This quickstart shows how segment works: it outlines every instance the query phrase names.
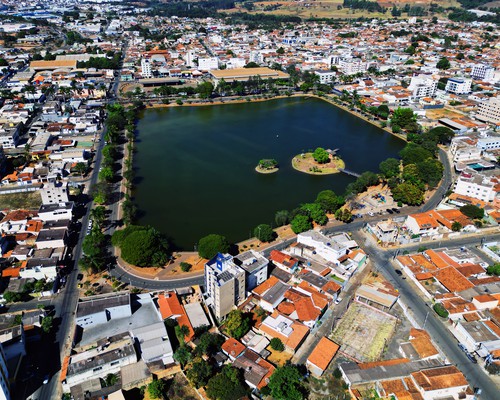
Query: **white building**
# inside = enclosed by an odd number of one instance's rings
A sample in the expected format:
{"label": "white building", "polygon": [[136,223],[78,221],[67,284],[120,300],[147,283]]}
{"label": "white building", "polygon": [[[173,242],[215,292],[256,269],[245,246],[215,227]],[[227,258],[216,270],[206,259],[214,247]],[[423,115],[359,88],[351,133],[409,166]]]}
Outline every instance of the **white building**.
{"label": "white building", "polygon": [[203,71],[215,70],[219,68],[219,61],[217,57],[211,57],[209,58],[199,58],[198,61],[198,70]]}
{"label": "white building", "polygon": [[58,258],[57,257],[53,258],[32,258],[28,260],[25,267],[20,269],[19,274],[20,278],[32,278],[38,280],[44,279],[48,281],[52,281],[56,278],[57,274],[57,264]]}
{"label": "white building", "polygon": [[174,364],[173,353],[173,349],[163,321],[161,321],[156,323],[132,330],[131,335],[136,341],[140,348],[142,360],[147,363],[153,362],[161,360],[165,366]]}
{"label": "white building", "polygon": [[5,149],[11,149],[15,148],[18,144],[20,139],[19,134],[20,134],[21,124],[17,124],[16,126],[10,126],[13,124],[4,124],[0,129],[0,147],[3,147]]}
{"label": "white building", "polygon": [[333,71],[329,71],[317,70],[319,71],[314,71],[315,75],[319,76],[320,82],[322,84],[329,84],[335,81],[336,74],[337,73]]}
{"label": "white building", "polygon": [[141,60],[141,74],[143,78],[152,78],[151,63],[151,61],[149,57],[143,57]]}
{"label": "white building", "polygon": [[437,87],[438,82],[428,75],[420,74],[420,75],[412,77],[409,85],[408,90],[412,91],[412,97],[415,98],[430,97],[434,97]]}
{"label": "white building", "polygon": [[481,155],[481,149],[467,142],[469,139],[468,137],[460,136],[452,139],[450,147],[450,153],[452,154],[454,163],[463,162],[480,159]]}
{"label": "white building", "polygon": [[206,303],[213,308],[217,319],[222,319],[237,305],[246,299],[245,282],[245,270],[234,263],[232,255],[219,253],[211,260],[205,264],[205,271]]}
{"label": "white building", "polygon": [[456,77],[458,78],[450,78],[447,83],[445,88],[446,92],[457,94],[457,95],[470,93],[471,89],[472,81],[472,79],[466,78],[462,78]]}
{"label": "white building", "polygon": [[475,117],[479,120],[491,123],[496,124],[500,123],[500,99],[496,97],[491,97],[487,102],[483,102],[479,103],[476,113]]}
{"label": "white building", "polygon": [[42,204],[53,204],[66,203],[69,201],[68,194],[67,186],[67,182],[55,181],[51,182],[45,183],[40,192],[42,200]]}
{"label": "white building", "polygon": [[267,279],[269,261],[259,253],[253,250],[249,250],[234,257],[232,262],[245,271],[246,291],[249,292],[262,283]]}
{"label": "white building", "polygon": [[475,79],[487,81],[491,81],[494,77],[495,73],[495,68],[492,67],[487,65],[481,64],[475,64],[472,69],[471,74],[471,76]]}
{"label": "white building", "polygon": [[494,150],[500,149],[500,136],[489,136],[491,137],[482,138],[478,139],[476,144],[479,149],[483,151]]}
{"label": "white building", "polygon": [[38,214],[39,218],[43,221],[70,220],[72,217],[72,211],[74,204],[73,202],[61,202],[63,203],[51,204],[42,204],[39,209]]}
{"label": "white building", "polygon": [[75,324],[85,328],[105,323],[111,320],[128,317],[132,316],[130,294],[126,293],[117,293],[110,295],[100,295],[88,297],[79,301],[77,305]]}
{"label": "white building", "polygon": [[366,66],[365,64],[361,59],[357,58],[345,58],[340,60],[339,65],[339,69],[343,74],[347,75],[351,75],[366,71]]}
{"label": "white building", "polygon": [[475,198],[487,202],[492,202],[495,198],[497,193],[495,190],[496,183],[489,177],[485,176],[470,169],[466,169],[458,178],[455,184],[454,192],[458,194]]}
{"label": "white building", "polygon": [[348,248],[345,243],[342,243],[335,241],[319,232],[312,230],[301,233],[297,236],[297,242],[314,248],[317,254],[327,261],[337,264],[340,257],[347,254]]}

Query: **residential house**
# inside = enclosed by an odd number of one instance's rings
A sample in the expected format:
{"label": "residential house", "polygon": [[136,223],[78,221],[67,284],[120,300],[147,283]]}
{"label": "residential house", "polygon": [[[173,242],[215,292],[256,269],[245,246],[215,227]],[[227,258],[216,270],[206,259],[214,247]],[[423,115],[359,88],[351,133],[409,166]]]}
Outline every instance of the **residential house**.
{"label": "residential house", "polygon": [[283,315],[277,311],[275,311],[264,320],[258,329],[270,339],[275,338],[279,338],[283,343],[287,351],[294,353],[303,342],[309,333],[309,328],[301,323],[293,320]]}
{"label": "residential house", "polygon": [[306,366],[311,373],[313,375],[318,378],[325,372],[328,367],[338,351],[340,346],[335,343],[327,338],[326,337],[322,337],[311,353],[307,359]]}
{"label": "residential house", "polygon": [[264,282],[253,290],[252,292],[257,300],[259,300],[259,305],[265,310],[272,313],[285,298],[285,294],[290,287],[289,285],[284,283],[274,276],[272,276]]}
{"label": "residential house", "polygon": [[272,250],[270,254],[269,259],[275,266],[283,270],[288,273],[294,273],[298,269],[299,261],[295,258],[289,255],[277,250]]}
{"label": "residential house", "polygon": [[264,359],[258,354],[247,348],[242,354],[233,361],[232,366],[243,370],[243,377],[248,386],[253,389],[261,389],[269,383],[269,379],[273,373],[275,369],[273,365]]}

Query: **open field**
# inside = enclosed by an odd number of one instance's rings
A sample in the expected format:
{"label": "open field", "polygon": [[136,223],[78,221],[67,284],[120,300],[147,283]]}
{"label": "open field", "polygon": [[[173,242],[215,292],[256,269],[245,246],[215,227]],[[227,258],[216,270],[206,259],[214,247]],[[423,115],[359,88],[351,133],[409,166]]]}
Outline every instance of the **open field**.
{"label": "open field", "polygon": [[353,302],[338,324],[331,336],[334,341],[341,345],[341,351],[363,362],[375,361],[379,359],[386,345],[393,333],[395,328],[396,322],[395,318],[359,303]]}
{"label": "open field", "polygon": [[461,118],[464,116],[463,115],[457,112],[444,108],[440,109],[428,110],[426,110],[426,117],[430,119],[437,120],[443,118],[448,118],[450,119],[455,118]]}
{"label": "open field", "polygon": [[40,193],[37,191],[33,192],[28,192],[8,194],[0,194],[0,209],[21,209],[38,210],[42,202]]}

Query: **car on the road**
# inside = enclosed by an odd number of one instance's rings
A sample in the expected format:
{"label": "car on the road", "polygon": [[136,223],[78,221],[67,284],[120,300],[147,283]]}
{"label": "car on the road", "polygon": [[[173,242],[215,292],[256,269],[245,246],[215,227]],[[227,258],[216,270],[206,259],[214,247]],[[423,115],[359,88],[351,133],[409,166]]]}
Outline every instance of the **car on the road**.
{"label": "car on the road", "polygon": [[398,214],[400,213],[400,210],[397,208],[392,208],[392,212],[393,211]]}
{"label": "car on the road", "polygon": [[468,353],[468,351],[466,347],[461,343],[458,343],[458,346],[463,352]]}
{"label": "car on the road", "polygon": [[469,358],[472,363],[477,364],[477,361],[473,354],[472,354],[468,352],[466,354],[468,358]]}
{"label": "car on the road", "polygon": [[402,276],[402,271],[398,269],[396,269],[395,272],[397,275]]}
{"label": "car on the road", "polygon": [[385,210],[390,214],[393,214],[395,212],[393,210],[388,208],[388,209]]}
{"label": "car on the road", "polygon": [[374,216],[374,213],[372,212],[368,212],[369,217],[370,216]]}

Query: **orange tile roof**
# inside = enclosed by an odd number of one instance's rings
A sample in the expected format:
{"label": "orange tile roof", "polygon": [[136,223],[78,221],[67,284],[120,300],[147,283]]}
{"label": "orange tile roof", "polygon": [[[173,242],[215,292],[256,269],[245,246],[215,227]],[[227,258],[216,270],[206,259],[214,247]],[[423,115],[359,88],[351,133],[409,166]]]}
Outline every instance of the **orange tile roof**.
{"label": "orange tile roof", "polygon": [[11,278],[19,277],[19,273],[21,269],[21,267],[8,267],[2,271],[2,277],[13,277]]}
{"label": "orange tile roof", "polygon": [[471,313],[467,313],[463,315],[463,318],[466,320],[464,321],[470,322],[475,321],[479,321],[481,318],[477,312],[473,312]]}
{"label": "orange tile roof", "polygon": [[368,369],[369,369],[380,366],[387,366],[396,365],[400,364],[407,363],[410,361],[408,358],[397,358],[399,359],[394,359],[378,361],[372,362],[358,363],[358,367],[363,370]]}
{"label": "orange tile roof", "polygon": [[278,311],[286,315],[290,315],[291,314],[295,311],[295,307],[294,303],[287,301],[282,301],[278,306]]}
{"label": "orange tile roof", "polygon": [[426,250],[424,253],[428,256],[431,262],[439,269],[449,266],[449,262],[443,258],[443,254],[441,253],[437,253],[436,251],[432,250]]}
{"label": "orange tile roof", "polygon": [[[293,331],[288,337],[274,330],[264,323],[260,327],[259,329],[271,337],[276,337],[280,338],[283,344],[294,351],[302,342],[309,333],[309,328],[301,323],[296,321],[295,321],[290,325]],[[279,313],[275,310],[271,316],[271,317],[275,318]]]}
{"label": "orange tile roof", "polygon": [[475,300],[481,303],[498,301],[498,299],[497,299],[490,294],[481,294],[483,295],[479,295],[472,298]]}
{"label": "orange tile roof", "polygon": [[433,273],[436,279],[451,292],[458,292],[474,287],[474,285],[469,281],[453,267],[447,267]]}
{"label": "orange tile roof", "polygon": [[430,336],[426,331],[414,329],[412,328],[409,335],[414,337],[409,341],[421,359],[433,356],[439,354],[438,350],[436,348],[432,342]]}
{"label": "orange tile roof", "polygon": [[481,265],[477,264],[463,264],[455,268],[460,272],[460,273],[466,277],[469,277],[473,275],[478,275],[484,273],[484,269]]}
{"label": "orange tile roof", "polygon": [[184,338],[188,342],[193,339],[195,334],[191,323],[186,313],[184,308],[181,304],[175,292],[169,292],[165,294],[160,294],[158,297],[158,303],[163,320],[167,318],[175,317],[177,321],[179,326],[186,326],[189,330],[189,334]]}
{"label": "orange tile roof", "polygon": [[76,68],[77,62],[76,60],[56,60],[48,61],[42,60],[38,60],[36,61],[32,61],[30,64],[30,68],[45,68],[49,69],[58,68]]}
{"label": "orange tile roof", "polygon": [[254,288],[252,292],[260,296],[264,294],[268,290],[279,282],[279,279],[274,276],[270,276],[268,279],[261,284],[255,288]]}
{"label": "orange tile roof", "polygon": [[444,366],[446,367],[441,367],[418,371],[411,374],[418,386],[419,386],[425,391],[431,391],[463,386],[468,386],[468,383],[463,374],[454,366]]}
{"label": "orange tile roof", "polygon": [[484,322],[486,326],[492,330],[499,338],[500,336],[500,327],[493,322],[494,321],[489,320]]}
{"label": "orange tile roof", "polygon": [[288,268],[292,268],[294,265],[298,264],[298,260],[296,258],[292,257],[289,255],[281,252],[277,250],[272,250],[269,257],[269,260],[272,261],[276,262]]}
{"label": "orange tile roof", "polygon": [[308,358],[307,361],[313,364],[318,367],[324,372],[336,354],[340,347],[340,346],[335,343],[327,338],[326,337],[322,337]]}
{"label": "orange tile roof", "polygon": [[439,227],[439,224],[433,215],[432,212],[426,212],[424,213],[412,214],[408,217],[412,217],[416,222],[419,227],[419,228],[424,229],[435,228]]}
{"label": "orange tile roof", "polygon": [[66,379],[67,373],[67,369],[69,364],[70,356],[65,356],[63,360],[62,367],[61,366],[60,382],[62,382]]}
{"label": "orange tile roof", "polygon": [[225,341],[221,347],[224,352],[234,358],[238,357],[246,348],[242,343],[233,338],[230,338]]}
{"label": "orange tile roof", "polygon": [[267,369],[268,371],[261,381],[257,386],[259,390],[261,389],[269,383],[269,379],[274,372],[275,371],[275,367],[270,363],[262,358],[259,358],[257,362],[258,365]]}

